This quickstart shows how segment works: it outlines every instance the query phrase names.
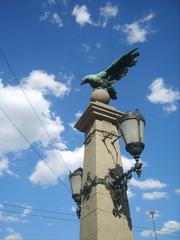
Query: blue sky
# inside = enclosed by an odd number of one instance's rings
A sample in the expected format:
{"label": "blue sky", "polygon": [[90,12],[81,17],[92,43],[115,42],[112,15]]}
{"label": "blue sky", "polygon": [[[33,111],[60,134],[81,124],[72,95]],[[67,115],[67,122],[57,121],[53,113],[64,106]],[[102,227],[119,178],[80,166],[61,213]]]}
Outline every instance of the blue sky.
{"label": "blue sky", "polygon": [[[168,0],[132,1],[128,0],[108,1],[91,0],[87,1],[53,0],[12,1],[8,0],[0,2],[0,27],[1,31],[0,46],[17,78],[15,79],[4,58],[0,55],[0,199],[0,240],[48,240],[56,239],[75,240],[79,239],[79,224],[74,211],[75,205],[71,198],[68,179],[68,168],[73,170],[82,164],[84,136],[76,131],[73,126],[88,104],[91,91],[90,86],[80,86],[81,79],[86,75],[99,72],[109,65],[118,57],[134,48],[139,48],[140,54],[136,67],[130,69],[128,76],[116,84],[118,95],[118,100],[109,103],[121,111],[132,111],[139,107],[146,119],[145,140],[146,147],[141,157],[145,163],[141,179],[133,178],[129,184],[128,195],[136,239],[153,239],[151,230],[152,226],[151,219],[146,215],[146,211],[154,209],[159,212],[156,221],[158,239],[175,239],[180,238],[180,230],[179,205],[180,191],[179,158],[180,154],[179,145],[180,140],[179,127],[179,101],[180,97],[179,84],[180,41],[179,22],[179,16],[180,4],[178,0],[172,1]],[[120,141],[124,169],[130,168],[132,164],[131,158],[124,149],[124,143]],[[21,88],[17,85],[18,80],[21,84]],[[34,112],[39,116],[40,122]]]}

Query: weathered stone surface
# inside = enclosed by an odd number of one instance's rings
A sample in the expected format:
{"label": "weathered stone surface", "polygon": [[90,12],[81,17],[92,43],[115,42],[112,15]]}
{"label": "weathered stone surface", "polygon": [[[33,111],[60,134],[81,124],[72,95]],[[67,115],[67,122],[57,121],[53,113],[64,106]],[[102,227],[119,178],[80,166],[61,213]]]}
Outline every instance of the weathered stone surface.
{"label": "weathered stone surface", "polygon": [[[120,151],[118,141],[116,141],[114,146],[110,143],[119,135],[116,126],[116,121],[118,117],[123,115],[123,113],[118,111],[114,108],[98,102],[92,102],[88,107],[75,126],[80,131],[85,133],[85,148],[83,172],[83,186],[86,181],[87,173],[90,172],[91,179],[95,176],[102,178],[108,173],[108,169],[114,168],[117,163],[122,166]],[[80,240],[134,240],[131,225],[127,196],[126,195],[122,202],[123,213],[121,217],[115,217],[112,213],[114,206],[109,192],[104,185],[98,185],[93,188],[88,200],[82,202],[81,219]],[[103,141],[106,136],[107,138]]]}

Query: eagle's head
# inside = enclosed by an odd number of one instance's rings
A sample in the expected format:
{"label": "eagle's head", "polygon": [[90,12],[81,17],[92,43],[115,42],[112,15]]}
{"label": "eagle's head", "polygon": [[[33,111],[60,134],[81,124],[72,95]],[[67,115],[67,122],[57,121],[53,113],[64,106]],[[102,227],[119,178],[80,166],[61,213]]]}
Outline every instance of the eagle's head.
{"label": "eagle's head", "polygon": [[92,79],[92,75],[88,75],[82,79],[81,84],[82,85],[86,83],[90,83]]}

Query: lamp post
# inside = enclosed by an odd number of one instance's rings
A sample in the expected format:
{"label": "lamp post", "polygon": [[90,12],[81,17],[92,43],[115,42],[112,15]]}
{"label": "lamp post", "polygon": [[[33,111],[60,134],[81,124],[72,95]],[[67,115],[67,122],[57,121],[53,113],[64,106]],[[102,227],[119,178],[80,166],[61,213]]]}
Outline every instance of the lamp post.
{"label": "lamp post", "polygon": [[[121,216],[121,204],[122,196],[127,189],[127,184],[129,180],[130,180],[132,176],[132,172],[136,172],[139,178],[141,176],[142,168],[143,164],[139,162],[140,155],[145,147],[144,142],[144,132],[145,120],[138,109],[134,112],[127,112],[121,117],[117,119],[117,125],[121,135],[126,145],[126,149],[134,158],[136,162],[134,166],[125,173],[122,173],[120,164],[116,164],[114,168],[110,169],[109,170],[108,174],[103,177],[105,178],[100,178],[96,176],[93,178],[90,177],[90,173],[88,172],[85,184],[82,187],[82,181],[83,169],[81,168],[76,169],[73,173],[70,173],[69,177],[71,185],[72,193],[72,197],[77,204],[78,208],[77,209],[77,215],[80,219],[81,209],[81,202],[89,199],[93,187],[94,187],[100,184],[104,185],[106,189],[110,192],[112,200],[114,205],[113,214],[115,216]],[[118,140],[119,136],[113,141],[111,141],[111,144],[114,145],[114,142]],[[108,135],[103,139],[104,142]]]}
{"label": "lamp post", "polygon": [[148,211],[145,213],[150,216],[152,219],[154,234],[154,239],[157,240],[157,236],[155,222],[154,220],[155,216],[158,216],[158,211],[152,210]]}

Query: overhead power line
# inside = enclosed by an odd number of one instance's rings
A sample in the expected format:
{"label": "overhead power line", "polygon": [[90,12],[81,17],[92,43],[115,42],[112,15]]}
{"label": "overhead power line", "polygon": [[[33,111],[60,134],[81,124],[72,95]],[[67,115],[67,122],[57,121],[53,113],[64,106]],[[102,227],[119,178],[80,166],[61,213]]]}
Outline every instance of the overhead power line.
{"label": "overhead power line", "polygon": [[43,158],[43,157],[31,143],[27,138],[16,124],[4,109],[0,106],[0,109],[2,112],[7,118],[19,133],[22,137],[29,145],[37,155],[45,164],[48,168],[56,177],[60,179],[61,182],[68,191],[70,192],[70,190],[66,184],[64,182],[56,173]]}
{"label": "overhead power line", "polygon": [[[46,218],[49,219],[62,221],[75,222],[79,222],[78,220],[70,219],[55,217],[49,216],[38,214],[28,213],[29,216],[36,217]],[[17,211],[8,210],[4,209],[1,209],[0,211],[3,212],[11,213],[14,214],[18,215],[22,215],[22,213]]]}
{"label": "overhead power line", "polygon": [[[23,95],[24,95],[32,110],[34,114],[38,120],[40,124],[49,138],[52,145],[55,145],[55,143],[51,136],[50,135],[41,119],[38,114],[28,97],[24,89],[21,85],[20,81],[19,81],[17,76],[16,76],[15,72],[9,62],[5,54],[2,50],[1,48],[0,51],[0,52],[11,73],[16,81],[16,82],[19,86],[23,93]],[[70,172],[70,168],[69,167],[63,158],[59,151],[58,152],[55,147],[55,150],[55,151],[58,156],[63,161],[69,172]]]}
{"label": "overhead power line", "polygon": [[61,215],[74,216],[76,217],[76,214],[70,213],[66,213],[52,210],[37,208],[31,207],[20,205],[6,203],[2,202],[3,207],[4,206],[16,208],[23,209],[25,209],[33,211],[44,212],[48,213]]}
{"label": "overhead power line", "polygon": [[[80,222],[78,220],[63,218],[55,217],[44,215],[38,214],[28,213],[27,215],[29,216],[43,218],[54,220],[61,221],[76,222],[76,223]],[[17,215],[22,216],[22,212],[14,211],[5,209],[1,209],[0,211],[3,212],[9,213]],[[170,235],[172,234],[168,234],[166,235],[158,235],[158,237],[168,238],[173,239],[180,239],[180,236]],[[141,228],[143,229],[141,230],[134,228],[134,224],[133,226],[133,231],[136,232],[142,232],[142,230],[146,230],[148,228],[138,227]]]}

